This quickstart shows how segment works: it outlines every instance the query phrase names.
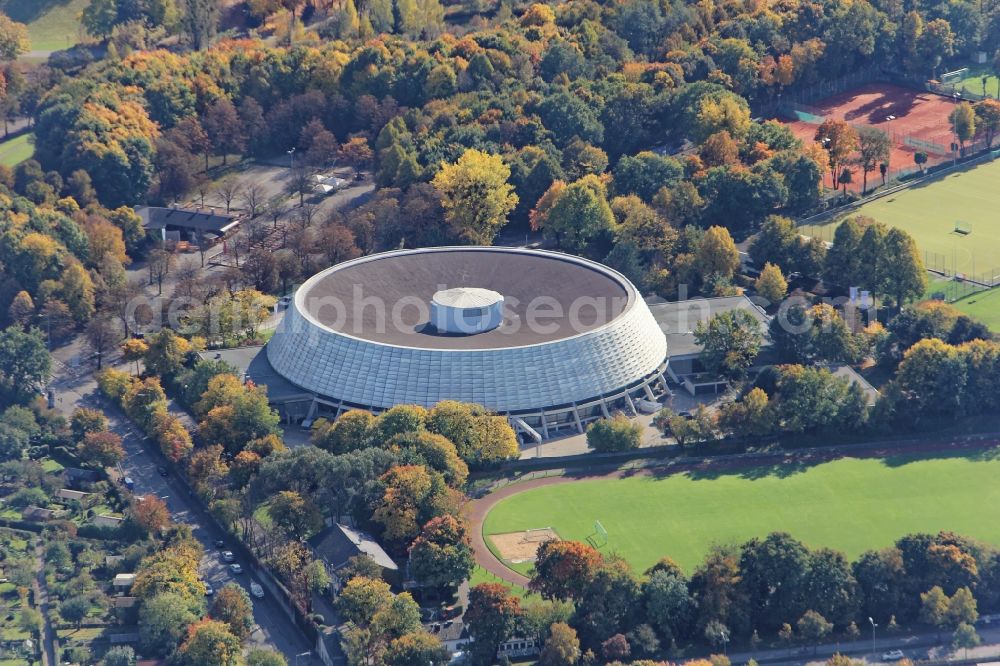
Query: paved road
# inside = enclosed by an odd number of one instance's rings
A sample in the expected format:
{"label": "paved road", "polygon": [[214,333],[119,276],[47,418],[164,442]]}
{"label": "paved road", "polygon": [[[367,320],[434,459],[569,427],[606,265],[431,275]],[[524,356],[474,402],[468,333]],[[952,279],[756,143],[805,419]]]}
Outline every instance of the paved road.
{"label": "paved road", "polygon": [[[56,362],[56,375],[52,386],[57,395],[57,408],[68,416],[78,406],[100,409],[108,416],[111,429],[122,436],[127,458],[122,463],[123,472],[134,480],[136,495],[154,494],[165,500],[175,522],[190,525],[195,536],[204,546],[206,553],[199,568],[204,579],[216,589],[231,581],[237,582],[248,590],[253,577],[248,573],[236,576],[231,574],[213,544],[216,539],[229,538],[205,524],[193,507],[195,499],[187,496],[180,490],[181,486],[173,477],[162,478],[158,471],[159,459],[147,450],[142,434],[120,411],[98,393],[96,383],[88,373],[74,369],[67,359],[75,358],[79,351],[79,346],[70,345],[55,352]],[[312,648],[301,632],[274,603],[266,599],[260,600],[254,599],[254,616],[258,626],[247,641],[248,646],[273,647],[282,652],[291,664],[295,662],[295,655],[307,652]],[[315,663],[304,656],[298,659],[299,666]]]}

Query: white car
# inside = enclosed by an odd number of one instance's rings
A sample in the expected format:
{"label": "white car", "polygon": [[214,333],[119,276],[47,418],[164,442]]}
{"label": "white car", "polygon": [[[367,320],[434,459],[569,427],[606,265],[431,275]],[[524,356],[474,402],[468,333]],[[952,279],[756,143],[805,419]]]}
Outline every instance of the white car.
{"label": "white car", "polygon": [[214,594],[214,590],[212,586],[208,583],[206,581],[205,586],[205,596],[213,596]]}
{"label": "white car", "polygon": [[235,561],[235,557],[233,553],[227,550],[222,552],[221,557],[224,563],[231,563]]}
{"label": "white car", "polygon": [[899,661],[905,658],[904,653],[900,650],[899,649],[888,651],[882,654],[882,662],[892,662]]}
{"label": "white car", "polygon": [[231,574],[243,574],[243,569],[239,563],[234,563],[229,566]]}
{"label": "white car", "polygon": [[264,591],[261,585],[256,582],[252,582],[250,585],[250,591],[253,596],[257,598],[264,598]]}

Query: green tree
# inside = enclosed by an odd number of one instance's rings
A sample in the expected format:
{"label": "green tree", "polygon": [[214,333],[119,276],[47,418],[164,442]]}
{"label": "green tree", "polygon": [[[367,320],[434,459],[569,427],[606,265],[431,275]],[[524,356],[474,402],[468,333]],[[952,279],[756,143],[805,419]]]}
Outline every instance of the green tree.
{"label": "green tree", "polygon": [[565,187],[556,197],[548,211],[543,229],[546,234],[554,237],[560,247],[576,252],[583,252],[605,234],[609,234],[615,225],[614,215],[607,200],[604,185],[595,176],[587,176]]}
{"label": "green tree", "polygon": [[251,648],[246,655],[246,666],[287,666],[287,661],[281,653],[274,650],[261,648]]}
{"label": "green tree", "polygon": [[963,622],[955,629],[952,639],[952,646],[956,649],[964,649],[966,659],[968,656],[968,649],[979,645],[981,640],[973,625],[968,623]]}
{"label": "green tree", "polygon": [[276,525],[282,528],[292,537],[296,539],[303,539],[319,531],[322,527],[322,514],[319,508],[311,499],[304,497],[296,491],[280,491],[271,501],[268,507],[268,513]]}
{"label": "green tree", "polygon": [[100,663],[103,666],[135,666],[137,659],[134,649],[130,646],[114,646],[106,652]]}
{"label": "green tree", "polygon": [[215,38],[218,26],[220,11],[219,0],[183,0],[183,16],[182,23],[186,35],[195,49],[200,50],[207,48]]}
{"label": "green tree", "polygon": [[892,227],[885,236],[881,250],[881,260],[878,266],[879,282],[885,293],[894,297],[898,308],[902,308],[907,299],[920,298],[926,290],[928,281],[921,254],[913,238],[903,230]]}
{"label": "green tree", "polygon": [[139,612],[140,644],[144,654],[165,655],[172,653],[184,637],[187,626],[199,619],[191,609],[187,599],[180,595],[170,592],[165,592],[142,602]]}
{"label": "green tree", "polygon": [[588,426],[586,436],[588,446],[598,452],[621,451],[638,448],[641,442],[642,430],[641,426],[622,414],[615,414],[612,418],[598,420]]}
{"label": "green tree", "polygon": [[491,155],[475,149],[468,149],[455,164],[444,164],[431,182],[441,195],[446,219],[456,236],[469,243],[486,245],[490,244],[518,202],[518,198],[508,180],[510,176],[510,169],[499,155]]}
{"label": "green tree", "polygon": [[51,359],[47,350],[44,337],[38,329],[25,330],[17,326],[11,326],[0,331],[0,397],[15,403],[23,403],[36,394],[51,372]]}
{"label": "green tree", "polygon": [[105,39],[110,36],[112,31],[118,20],[118,0],[90,0],[81,15],[81,23],[88,34]]}
{"label": "green tree", "polygon": [[701,361],[710,372],[720,373],[731,379],[739,379],[743,377],[758,354],[763,340],[760,324],[750,312],[741,309],[715,314],[706,324],[700,321],[694,332],[695,341],[702,346]]}
{"label": "green tree", "polygon": [[650,623],[654,625],[665,639],[673,639],[685,635],[690,628],[696,608],[696,604],[689,591],[687,582],[679,572],[659,570],[652,573],[643,588],[646,615]]}
{"label": "green tree", "polygon": [[797,627],[799,635],[805,639],[816,644],[830,634],[833,628],[833,624],[828,621],[820,614],[809,609],[797,622]]}
{"label": "green tree", "polygon": [[921,622],[938,629],[944,628],[948,622],[948,597],[939,586],[935,586],[926,592],[920,594],[921,604],[919,616]]}
{"label": "green tree", "polygon": [[64,600],[59,606],[59,614],[63,619],[79,628],[83,621],[89,613],[91,606],[91,602],[89,598],[81,595],[77,595]]}

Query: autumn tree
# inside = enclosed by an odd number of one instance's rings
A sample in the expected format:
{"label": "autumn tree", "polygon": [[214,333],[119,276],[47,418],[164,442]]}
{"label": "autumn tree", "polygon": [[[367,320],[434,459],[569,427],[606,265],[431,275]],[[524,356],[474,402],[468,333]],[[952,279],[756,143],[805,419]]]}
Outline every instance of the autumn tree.
{"label": "autumn tree", "polygon": [[988,150],[992,148],[992,144],[998,130],[1000,130],[1000,101],[993,99],[987,98],[975,104],[974,108],[976,120],[976,126],[983,131]]}
{"label": "autumn tree", "polygon": [[27,25],[11,20],[6,14],[0,13],[0,60],[8,61],[16,59],[20,55],[28,52],[30,48]]}
{"label": "autumn tree", "polygon": [[827,153],[833,188],[837,189],[839,182],[839,176],[842,167],[854,151],[858,149],[859,139],[857,131],[844,120],[828,119],[819,126],[815,135],[815,141],[820,144]]}
{"label": "autumn tree", "polygon": [[560,622],[552,624],[539,657],[539,663],[543,666],[573,666],[581,658],[580,642],[576,631],[566,623]]}
{"label": "autumn tree", "polygon": [[122,438],[114,432],[106,431],[87,432],[78,446],[78,453],[84,462],[101,467],[112,467],[125,458],[125,452],[122,446]]}
{"label": "autumn tree", "polygon": [[74,441],[79,443],[87,434],[105,432],[108,428],[108,420],[104,413],[98,410],[91,409],[84,407],[78,407],[73,411],[70,421],[70,426]]}
{"label": "autumn tree", "polygon": [[139,526],[149,534],[154,535],[167,528],[171,523],[170,513],[164,501],[154,495],[150,494],[136,500],[130,508],[130,518]]}
{"label": "autumn tree", "polygon": [[370,166],[374,156],[373,152],[364,137],[353,137],[342,143],[337,152],[338,160],[351,167],[357,172]]}
{"label": "autumn tree", "polygon": [[465,523],[450,514],[431,519],[424,527],[420,535],[414,540],[409,549],[410,573],[421,583],[429,587],[453,586],[468,578],[474,567],[471,543]]}
{"label": "autumn tree", "polygon": [[726,281],[731,280],[740,264],[739,252],[728,229],[720,226],[711,226],[705,233],[698,246],[695,259],[698,269],[703,281],[715,275]]}
{"label": "autumn tree", "polygon": [[[226,97],[222,97],[209,106],[202,120],[203,126],[215,153],[222,156],[224,165],[226,165],[229,154],[242,154],[246,149],[246,139],[242,131],[242,126],[236,109],[231,101]],[[229,209],[227,201],[227,214]]]}
{"label": "autumn tree", "polygon": [[503,585],[492,583],[476,585],[470,590],[468,607],[463,618],[474,641],[470,651],[474,664],[484,666],[494,662],[499,645],[511,636],[522,613],[519,599],[511,595]]}
{"label": "autumn tree", "polygon": [[534,567],[534,574],[529,584],[530,589],[549,599],[581,599],[586,587],[595,575],[603,560],[600,553],[588,544],[572,541],[546,541],[539,547]]}
{"label": "autumn tree", "polygon": [[445,666],[451,659],[449,650],[444,646],[439,638],[425,631],[415,631],[401,636],[391,641],[386,650],[383,658],[386,666]]}
{"label": "autumn tree", "polygon": [[962,102],[955,107],[948,116],[952,131],[959,142],[961,152],[964,156],[965,144],[975,136],[976,130],[976,115],[972,106],[967,102]]}
{"label": "autumn tree", "polygon": [[242,646],[239,638],[232,633],[226,623],[210,619],[206,619],[188,626],[187,638],[179,647],[177,653],[178,661],[185,666],[240,666],[242,659]]}
{"label": "autumn tree", "polygon": [[456,236],[471,244],[489,245],[507,220],[507,216],[517,204],[518,198],[508,180],[510,176],[510,169],[499,155],[493,155],[474,149],[468,149],[455,164],[444,164],[431,182],[441,195],[446,219]]}
{"label": "autumn tree", "polygon": [[755,283],[755,288],[760,296],[767,300],[772,305],[780,303],[784,298],[787,293],[788,285],[779,267],[769,262],[764,265]]}
{"label": "autumn tree", "polygon": [[875,170],[880,164],[888,161],[892,148],[892,142],[888,134],[878,128],[867,126],[857,130],[858,140],[859,164],[863,172],[863,194],[867,192],[867,179],[868,173]]}
{"label": "autumn tree", "polygon": [[241,640],[245,640],[250,634],[254,626],[253,607],[250,597],[243,587],[235,583],[229,583],[217,591],[209,611],[211,617],[228,625],[230,632]]}

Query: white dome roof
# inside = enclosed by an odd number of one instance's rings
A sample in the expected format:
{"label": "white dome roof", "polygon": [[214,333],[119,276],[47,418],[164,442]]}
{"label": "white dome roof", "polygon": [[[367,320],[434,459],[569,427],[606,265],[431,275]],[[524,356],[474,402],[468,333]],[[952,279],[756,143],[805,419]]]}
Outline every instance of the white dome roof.
{"label": "white dome roof", "polygon": [[433,296],[432,301],[441,306],[461,309],[478,308],[483,308],[503,302],[503,296],[499,293],[490,289],[467,287],[461,287],[437,291]]}

